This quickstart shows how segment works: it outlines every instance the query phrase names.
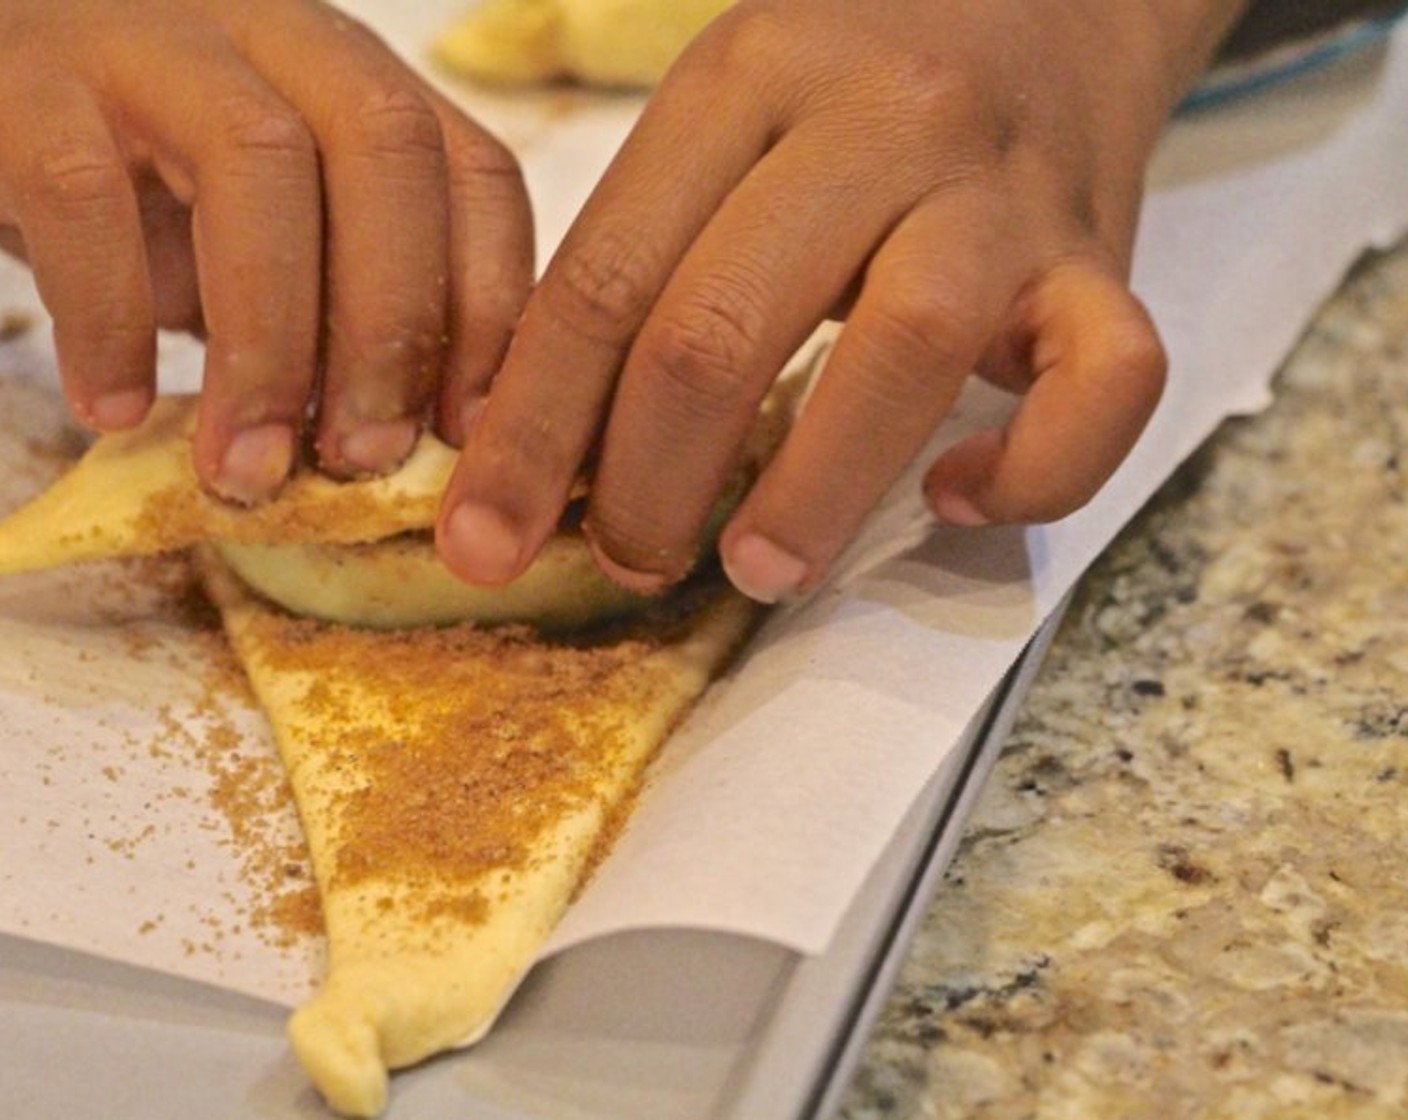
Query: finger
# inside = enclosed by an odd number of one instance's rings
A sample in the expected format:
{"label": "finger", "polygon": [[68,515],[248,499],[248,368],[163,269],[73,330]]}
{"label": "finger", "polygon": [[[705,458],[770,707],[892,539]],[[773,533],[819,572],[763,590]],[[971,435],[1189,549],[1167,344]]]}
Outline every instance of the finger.
{"label": "finger", "polygon": [[990,247],[999,235],[991,204],[976,187],[953,193],[910,214],[876,253],[854,310],[809,401],[786,441],[721,536],[720,549],[726,570],[738,588],[759,601],[774,601],[817,582],[875,505],[921,449],[952,404],[1011,297],[1013,264]]}
{"label": "finger", "polygon": [[79,419],[100,431],[134,426],[145,415],[154,393],[156,324],[135,190],[109,127],[91,93],[77,86],[34,79],[20,100],[11,89],[7,101],[26,104],[25,112],[0,114],[0,150],[14,155],[5,162],[0,189],[6,200],[0,208],[13,214],[40,294],[52,316],[57,357],[65,394]]}
{"label": "finger", "polygon": [[15,226],[0,225],[0,250],[20,261],[28,262],[28,253],[19,230]]}
{"label": "finger", "polygon": [[626,350],[681,256],[717,206],[764,151],[769,126],[757,99],[722,98],[687,65],[660,89],[570,231],[526,307],[489,400],[466,436],[464,452],[448,489],[439,524],[440,553],[449,567],[467,581],[492,584],[506,582],[524,569],[555,527],[579,468],[598,429]]}
{"label": "finger", "polygon": [[442,388],[438,399],[437,422],[441,435],[455,445],[461,445],[469,422],[480,407],[496,372],[500,367],[533,285],[535,260],[533,220],[521,170],[509,151],[438,96],[431,96],[445,136],[449,175],[450,218],[448,321]]}
{"label": "finger", "polygon": [[[730,473],[763,397],[785,364],[861,270],[870,252],[913,200],[878,163],[858,159],[838,169],[831,137],[799,130],[790,134],[738,185],[685,256],[639,334],[622,374],[606,431],[585,527],[600,565],[619,582],[643,591],[656,590],[683,576],[693,564],[699,536]],[[826,191],[808,189],[829,176]]]}
{"label": "finger", "polygon": [[[427,100],[417,79],[369,32],[349,18],[320,5],[295,3],[282,8],[279,20],[253,19],[235,29],[235,37],[256,69],[303,118],[318,143],[325,203],[325,321],[323,378],[318,405],[316,445],[322,466],[338,475],[380,473],[396,467],[412,449],[440,373],[449,281],[449,176],[440,117]],[[309,66],[309,58],[325,58],[330,65]]]}
{"label": "finger", "polygon": [[1121,282],[1097,264],[1065,264],[1047,275],[1032,294],[1030,331],[1035,341],[1031,360],[1035,379],[1007,430],[978,433],[951,449],[936,462],[925,478],[925,494],[939,518],[957,525],[1050,521],[1064,516],[1088,502],[1128,454],[1155,409],[1164,383],[1166,360],[1155,329],[1143,307]]}
{"label": "finger", "polygon": [[[213,33],[176,39],[159,35],[123,37],[111,45],[107,59],[112,93],[135,130],[150,147],[166,181],[179,183],[192,197],[192,235],[208,336],[203,387],[194,443],[195,471],[207,486],[229,500],[247,504],[264,500],[277,490],[291,468],[316,369],[322,240],[320,182],[316,147],[299,113],[257,76],[226,39]],[[201,74],[199,82],[175,82],[166,75]]]}
{"label": "finger", "polygon": [[204,327],[191,233],[191,216],[189,207],[172,195],[156,174],[147,169],[138,169],[134,174],[144,236],[157,322],[162,328],[179,329],[204,337]]}

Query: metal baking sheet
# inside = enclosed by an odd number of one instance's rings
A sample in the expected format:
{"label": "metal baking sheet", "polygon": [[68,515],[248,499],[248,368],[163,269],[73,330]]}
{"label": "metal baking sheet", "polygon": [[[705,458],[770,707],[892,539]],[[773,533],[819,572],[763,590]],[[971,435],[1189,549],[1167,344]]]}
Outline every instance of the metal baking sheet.
{"label": "metal baking sheet", "polygon": [[[576,948],[535,968],[491,1036],[477,1047],[396,1075],[388,1119],[567,1120],[820,1120],[835,1110],[909,941],[958,842],[962,825],[994,761],[1055,625],[1048,622],[917,802],[825,955],[804,957],[770,944],[728,935],[683,931],[618,935]],[[180,979],[13,937],[0,937],[0,1100],[5,1114],[48,1120],[188,1120],[325,1118],[329,1115],[285,1046],[282,1008]]]}

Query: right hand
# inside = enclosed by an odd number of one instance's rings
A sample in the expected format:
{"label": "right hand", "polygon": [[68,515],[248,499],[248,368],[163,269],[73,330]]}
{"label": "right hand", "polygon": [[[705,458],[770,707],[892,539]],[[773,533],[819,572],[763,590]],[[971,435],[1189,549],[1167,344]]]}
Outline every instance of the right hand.
{"label": "right hand", "polygon": [[697,38],[666,77],[538,284],[448,489],[438,529],[442,559],[467,581],[503,584],[524,570],[553,531],[585,462],[595,465],[584,531],[604,572],[637,591],[656,591],[685,575],[756,411],[783,364],[825,316],[844,312],[847,321],[805,409],[720,536],[720,558],[739,589],[770,602],[816,587],[884,494],[926,445],[973,371],[1024,395],[1010,425],[974,435],[932,463],[923,486],[932,510],[951,525],[1056,520],[1088,501],[1124,458],[1153,409],[1163,383],[1164,357],[1153,327],[1126,280],[1146,159],[1179,92],[1234,13],[1238,0],[985,0],[879,0],[821,5],[814,0],[743,0]]}
{"label": "right hand", "polygon": [[400,463],[434,405],[442,432],[457,443],[464,404],[481,396],[499,363],[532,282],[532,225],[520,173],[509,152],[421,81],[364,27],[317,0],[150,0],[121,4],[90,0],[7,0],[0,10],[0,182],[0,246],[27,260],[51,315],[64,391],[79,418],[100,432],[128,428],[142,420],[154,396],[156,327],[183,327],[206,337],[207,354],[195,449],[197,474],[208,488],[233,502],[254,503],[273,495],[288,473],[311,408],[320,465],[337,476],[380,473]]}

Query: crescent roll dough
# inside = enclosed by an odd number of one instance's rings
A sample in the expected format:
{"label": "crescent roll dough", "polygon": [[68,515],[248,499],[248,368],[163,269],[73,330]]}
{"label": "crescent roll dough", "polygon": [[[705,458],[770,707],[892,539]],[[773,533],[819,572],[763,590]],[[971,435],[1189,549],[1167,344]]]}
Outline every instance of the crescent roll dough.
{"label": "crescent roll dough", "polygon": [[387,1072],[471,1040],[488,1027],[577,890],[615,815],[627,804],[649,759],[746,635],[756,608],[735,593],[715,587],[586,641],[554,643],[523,627],[490,631],[470,625],[379,633],[293,618],[255,598],[206,554],[203,559],[208,588],[274,732],[298,807],[321,895],[329,946],[329,972],[322,990],[292,1017],[288,1032],[298,1057],[333,1108],[352,1116],[373,1116],[386,1105]]}
{"label": "crescent roll dough", "polygon": [[434,46],[435,55],[448,70],[477,80],[503,84],[535,84],[566,78],[603,86],[646,87],[656,84],[691,39],[730,5],[733,0],[489,0],[473,9],[441,36]]}
{"label": "crescent roll dough", "polygon": [[[269,721],[293,790],[319,886],[328,937],[329,971],[321,991],[292,1017],[288,1031],[296,1053],[333,1108],[352,1116],[374,1116],[386,1106],[388,1072],[471,1040],[484,1031],[523,975],[625,812],[648,760],[744,640],[757,610],[707,569],[671,597],[571,617],[571,636],[550,637],[540,626],[463,623],[372,629],[289,613],[250,588],[220,554],[277,569],[282,550],[357,545],[299,570],[305,583],[319,584],[339,565],[362,569],[363,588],[407,583],[402,556],[375,557],[381,537],[400,542],[432,522],[454,454],[427,435],[401,470],[378,479],[337,484],[308,469],[298,470],[275,501],[252,510],[229,507],[202,492],[189,462],[194,400],[162,399],[139,429],[101,438],[68,474],[0,524],[0,573],[193,546],[204,583]],[[582,568],[565,565],[528,587],[527,596],[575,583]],[[754,455],[777,443],[785,409],[765,410]]]}

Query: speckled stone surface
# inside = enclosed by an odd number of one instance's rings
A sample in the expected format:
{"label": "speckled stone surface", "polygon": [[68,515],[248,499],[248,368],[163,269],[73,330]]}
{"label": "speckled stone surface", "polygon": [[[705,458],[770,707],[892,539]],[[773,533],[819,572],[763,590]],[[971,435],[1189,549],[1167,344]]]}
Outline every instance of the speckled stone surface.
{"label": "speckled stone surface", "polygon": [[1408,250],[1364,264],[1318,321],[1280,378],[1277,404],[1260,417],[1231,423],[1176,476],[1084,582],[880,1023],[843,1113],[844,1118],[1142,1119],[1408,1117],[1408,412]]}

